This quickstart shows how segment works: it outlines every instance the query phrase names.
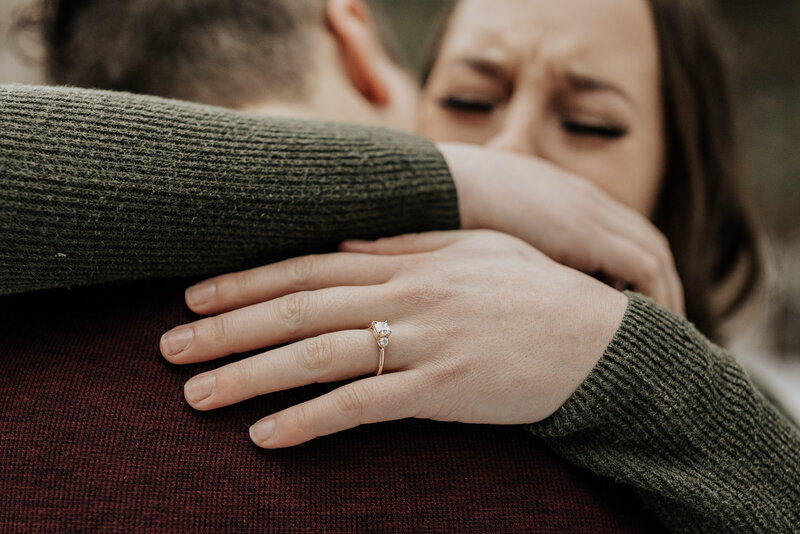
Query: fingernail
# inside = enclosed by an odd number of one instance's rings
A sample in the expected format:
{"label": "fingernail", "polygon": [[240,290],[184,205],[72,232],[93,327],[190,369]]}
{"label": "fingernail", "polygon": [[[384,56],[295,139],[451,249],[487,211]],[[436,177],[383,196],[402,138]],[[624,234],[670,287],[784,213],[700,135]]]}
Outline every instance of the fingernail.
{"label": "fingernail", "polygon": [[209,397],[213,392],[217,378],[213,374],[209,374],[193,378],[186,383],[184,389],[185,397],[189,402],[194,403],[201,401]]}
{"label": "fingernail", "polygon": [[189,306],[197,306],[202,305],[210,301],[214,296],[216,292],[216,283],[209,281],[205,281],[188,288],[185,293],[185,300]]}
{"label": "fingernail", "polygon": [[256,423],[250,429],[250,436],[253,442],[259,444],[264,442],[270,438],[274,433],[276,424],[274,420],[268,418],[268,420]]}
{"label": "fingernail", "polygon": [[162,335],[161,342],[162,351],[165,356],[174,356],[186,350],[193,340],[194,336],[193,329],[188,327],[180,327]]}

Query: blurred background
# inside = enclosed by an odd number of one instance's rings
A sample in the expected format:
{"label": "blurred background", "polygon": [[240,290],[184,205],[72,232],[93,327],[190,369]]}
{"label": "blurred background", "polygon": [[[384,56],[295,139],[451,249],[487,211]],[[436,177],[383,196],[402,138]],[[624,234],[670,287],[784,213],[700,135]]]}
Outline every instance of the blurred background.
{"label": "blurred background", "polygon": [[[768,280],[762,299],[730,324],[729,346],[757,379],[769,384],[796,417],[800,421],[800,0],[711,0],[723,29],[729,60],[734,68],[734,80],[739,109],[741,139],[746,150],[744,157],[748,177],[747,192],[764,237]],[[436,0],[383,0],[385,14],[397,32],[400,44],[410,65],[419,70],[425,58],[428,31],[443,3]],[[42,83],[42,77],[38,63],[36,43],[25,41],[8,31],[17,14],[28,0],[0,0],[0,83]]]}

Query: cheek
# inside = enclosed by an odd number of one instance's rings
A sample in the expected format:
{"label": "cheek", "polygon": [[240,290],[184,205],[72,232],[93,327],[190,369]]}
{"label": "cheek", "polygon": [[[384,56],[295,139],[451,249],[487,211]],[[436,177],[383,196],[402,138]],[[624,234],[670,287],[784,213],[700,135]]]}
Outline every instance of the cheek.
{"label": "cheek", "polygon": [[629,140],[616,143],[596,151],[574,150],[567,149],[549,159],[563,168],[590,180],[616,200],[649,217],[654,214],[663,176],[663,166],[660,151],[651,143],[644,143],[639,140]]}
{"label": "cheek", "polygon": [[[568,171],[590,180],[616,200],[649,217],[653,215],[661,185],[663,173],[663,157],[662,138],[657,135],[637,135],[622,140],[593,147],[569,137],[562,129],[558,121],[546,121],[537,125],[537,146],[531,153]],[[442,109],[432,98],[423,97],[417,113],[419,133],[439,142],[460,142],[483,145],[490,141],[502,127],[502,117],[479,121],[459,119],[452,112]],[[647,128],[649,132],[657,128]]]}
{"label": "cheek", "polygon": [[664,153],[663,140],[660,135],[652,135],[639,140],[625,147],[629,164],[629,179],[630,186],[628,195],[624,201],[630,206],[651,219],[654,215],[664,177]]}

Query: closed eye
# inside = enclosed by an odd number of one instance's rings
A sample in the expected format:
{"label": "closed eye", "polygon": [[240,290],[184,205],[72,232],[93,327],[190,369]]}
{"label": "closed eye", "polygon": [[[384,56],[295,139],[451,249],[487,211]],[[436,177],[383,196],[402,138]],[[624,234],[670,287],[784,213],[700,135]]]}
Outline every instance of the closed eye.
{"label": "closed eye", "polygon": [[619,139],[623,137],[628,133],[627,129],[615,126],[590,124],[581,122],[568,120],[561,123],[564,130],[571,134],[581,136],[589,136],[600,137],[608,139]]}
{"label": "closed eye", "polygon": [[455,111],[480,114],[490,114],[495,108],[496,104],[485,100],[462,97],[445,97],[439,101],[441,107]]}

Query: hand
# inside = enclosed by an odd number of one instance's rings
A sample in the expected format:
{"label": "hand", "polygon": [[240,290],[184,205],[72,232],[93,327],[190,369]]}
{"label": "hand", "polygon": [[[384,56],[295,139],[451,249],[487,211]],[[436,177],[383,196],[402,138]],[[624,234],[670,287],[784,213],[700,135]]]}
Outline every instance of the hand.
{"label": "hand", "polygon": [[212,279],[187,289],[186,302],[194,312],[219,315],[173,329],[162,337],[161,351],[169,361],[182,365],[294,341],[290,344],[192,378],[185,386],[185,398],[197,410],[211,410],[263,394],[319,382],[333,382],[376,373],[379,347],[367,327],[372,320],[388,320],[392,330],[383,374],[351,382],[327,394],[267,417],[251,427],[251,439],[263,448],[287,447],[362,424],[413,417],[472,423],[519,424],[540,421],[556,411],[579,386],[597,362],[619,326],[627,304],[626,296],[590,277],[556,263],[516,238],[490,231],[419,234],[367,243],[345,243],[343,253],[304,257]]}
{"label": "hand", "polygon": [[447,160],[457,187],[463,229],[488,228],[519,237],[560,263],[589,274],[601,274],[604,280],[619,288],[630,287],[648,296],[677,313],[684,314],[684,299],[683,290],[667,240],[646,217],[615,200],[589,181],[566,172],[544,161],[469,145],[442,143],[438,147]]}

